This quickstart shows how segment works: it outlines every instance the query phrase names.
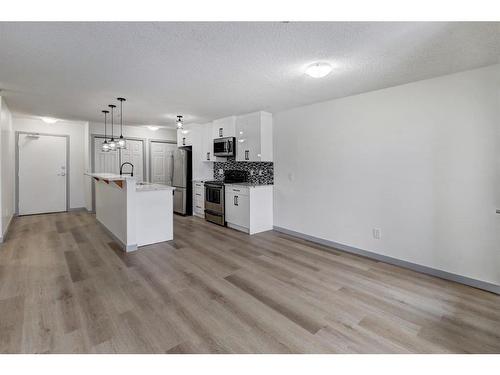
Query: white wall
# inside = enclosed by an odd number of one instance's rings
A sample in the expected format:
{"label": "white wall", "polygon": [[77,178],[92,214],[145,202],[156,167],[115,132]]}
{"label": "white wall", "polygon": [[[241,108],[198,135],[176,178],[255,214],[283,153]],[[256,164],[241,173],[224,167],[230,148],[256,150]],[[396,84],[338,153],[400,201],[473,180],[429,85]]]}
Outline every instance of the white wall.
{"label": "white wall", "polygon": [[81,208],[87,206],[86,197],[86,186],[88,185],[84,176],[85,166],[85,143],[87,140],[85,132],[85,122],[73,121],[59,121],[54,124],[48,124],[35,117],[14,114],[13,119],[13,126],[15,131],[22,131],[44,133],[51,134],[70,135],[70,168],[69,172],[70,184],[70,208]]}
{"label": "white wall", "polygon": [[[153,131],[144,126],[123,126],[123,133],[124,137],[131,137],[147,139],[162,139],[174,141],[176,142],[176,130],[174,129],[161,128],[155,131]],[[104,135],[104,123],[98,123],[90,122],[90,130],[91,134],[95,134]],[[115,135],[119,136],[119,126],[115,125],[114,131]],[[110,126],[108,123],[108,127],[107,131],[110,132]]]}
{"label": "white wall", "polygon": [[[84,125],[84,169],[85,173],[91,172],[91,164],[90,152],[91,148],[90,143],[91,142],[90,137],[90,125],[87,121]],[[90,176],[84,175],[84,187],[85,207],[88,211],[92,211],[92,186],[91,182],[92,180]]]}
{"label": "white wall", "polygon": [[14,213],[15,208],[14,203],[15,188],[14,173],[15,154],[12,121],[12,116],[4,99],[0,96],[0,198],[0,239],[4,237]]}
{"label": "white wall", "polygon": [[[274,225],[313,236],[460,275],[500,285],[500,216],[494,212],[499,207],[500,85],[500,65],[488,67],[293,109],[274,114],[275,196]],[[372,237],[372,228],[381,228],[382,237],[379,241]]]}
{"label": "white wall", "polygon": [[[149,180],[149,140],[168,140],[176,143],[177,139],[176,130],[172,129],[160,129],[153,131],[143,126],[123,126],[123,134],[126,139],[127,137],[134,138],[138,138],[146,140],[146,147],[145,151],[146,159],[146,180]],[[104,123],[90,123],[90,135],[104,135]],[[117,131],[119,137],[119,126],[115,126],[115,135]],[[110,130],[109,125],[108,127],[108,133]]]}

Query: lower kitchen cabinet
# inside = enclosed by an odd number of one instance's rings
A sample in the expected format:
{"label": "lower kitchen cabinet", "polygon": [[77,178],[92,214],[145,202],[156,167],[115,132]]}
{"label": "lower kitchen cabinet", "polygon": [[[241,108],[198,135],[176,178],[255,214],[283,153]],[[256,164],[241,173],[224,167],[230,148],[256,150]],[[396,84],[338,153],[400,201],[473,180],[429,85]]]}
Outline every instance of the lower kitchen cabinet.
{"label": "lower kitchen cabinet", "polygon": [[193,181],[193,215],[203,218],[205,217],[204,208],[204,183],[201,181]]}
{"label": "lower kitchen cabinet", "polygon": [[253,234],[273,229],[273,185],[246,186],[226,184],[225,187],[225,211],[227,226],[234,229]]}

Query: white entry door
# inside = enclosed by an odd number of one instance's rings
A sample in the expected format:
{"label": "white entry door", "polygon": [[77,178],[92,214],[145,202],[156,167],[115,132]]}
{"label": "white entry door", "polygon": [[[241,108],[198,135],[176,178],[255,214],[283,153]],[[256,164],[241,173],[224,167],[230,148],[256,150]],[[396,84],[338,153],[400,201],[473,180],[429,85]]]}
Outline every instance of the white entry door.
{"label": "white entry door", "polygon": [[29,134],[20,134],[18,146],[19,153],[18,204],[19,215],[23,215],[67,211],[67,137],[57,136]]}
{"label": "white entry door", "polygon": [[173,168],[173,153],[177,148],[177,144],[171,144],[163,142],[156,142],[152,141],[150,150],[151,156],[151,182],[155,183],[168,185],[171,186],[172,184]]}

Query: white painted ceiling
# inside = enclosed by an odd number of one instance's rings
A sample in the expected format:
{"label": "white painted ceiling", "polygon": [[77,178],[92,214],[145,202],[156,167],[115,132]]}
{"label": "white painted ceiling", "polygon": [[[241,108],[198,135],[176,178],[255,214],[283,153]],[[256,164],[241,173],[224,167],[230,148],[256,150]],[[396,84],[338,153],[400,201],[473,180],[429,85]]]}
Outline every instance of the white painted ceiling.
{"label": "white painted ceiling", "polygon": [[[230,115],[262,110],[274,112],[284,109],[475,68],[500,62],[500,23],[387,23],[363,22],[233,23],[14,23],[2,22],[0,26],[0,88],[11,109],[17,112],[76,120],[101,121],[101,110],[119,96],[128,98],[124,110],[125,122],[132,124],[172,124],[176,114],[184,114],[189,122],[202,122]],[[324,79],[314,79],[304,75],[304,67],[315,61],[328,61],[336,68]]]}

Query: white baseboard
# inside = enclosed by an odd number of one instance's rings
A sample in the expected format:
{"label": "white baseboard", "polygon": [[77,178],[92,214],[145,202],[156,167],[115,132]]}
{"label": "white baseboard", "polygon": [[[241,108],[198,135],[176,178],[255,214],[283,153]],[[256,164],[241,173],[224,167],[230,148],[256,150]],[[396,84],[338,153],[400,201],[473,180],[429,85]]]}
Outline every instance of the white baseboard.
{"label": "white baseboard", "polygon": [[500,285],[495,284],[475,279],[441,270],[402,260],[386,256],[369,251],[360,249],[346,245],[323,239],[309,235],[284,228],[278,226],[274,226],[274,230],[283,233],[306,240],[339,250],[351,253],[398,266],[429,275],[459,283],[494,293],[500,295]]}
{"label": "white baseboard", "polygon": [[11,224],[15,215],[13,215],[15,214],[11,215],[8,222],[5,230],[0,236],[0,243],[3,243],[5,238],[6,238]]}
{"label": "white baseboard", "polygon": [[138,246],[137,244],[127,245],[124,243],[115,235],[99,221],[97,219],[97,221],[102,229],[103,228],[110,237],[116,241],[124,252],[130,252],[138,250]]}
{"label": "white baseboard", "polygon": [[70,208],[69,207],[68,212],[74,212],[83,211],[88,212],[88,209],[85,207],[76,207],[74,208]]}

